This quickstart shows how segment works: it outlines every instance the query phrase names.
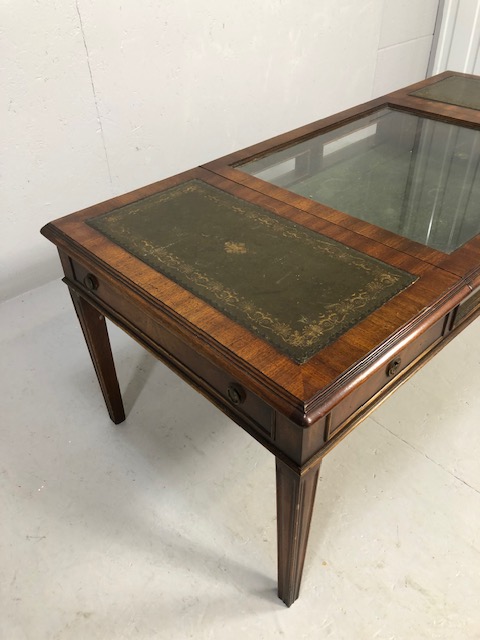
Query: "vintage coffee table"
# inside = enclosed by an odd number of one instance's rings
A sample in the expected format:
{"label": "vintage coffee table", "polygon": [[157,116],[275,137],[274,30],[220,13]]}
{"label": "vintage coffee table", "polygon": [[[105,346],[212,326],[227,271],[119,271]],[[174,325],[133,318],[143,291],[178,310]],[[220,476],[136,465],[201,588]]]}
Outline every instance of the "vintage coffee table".
{"label": "vintage coffee table", "polygon": [[104,318],[112,320],[181,376],[276,456],[278,543],[278,595],[289,606],[298,596],[321,459],[383,400],[478,315],[480,306],[480,79],[449,72],[187,172],[60,219],[45,226],[41,232],[57,245],[68,285],[111,418],[119,424],[125,417]]}

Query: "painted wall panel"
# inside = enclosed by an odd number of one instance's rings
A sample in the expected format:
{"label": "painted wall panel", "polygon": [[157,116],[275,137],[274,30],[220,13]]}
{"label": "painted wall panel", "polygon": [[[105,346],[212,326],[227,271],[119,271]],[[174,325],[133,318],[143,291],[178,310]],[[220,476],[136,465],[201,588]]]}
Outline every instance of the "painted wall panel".
{"label": "painted wall panel", "polygon": [[438,0],[385,0],[381,31],[379,45],[379,49],[414,40],[420,37],[432,35],[438,9]]}
{"label": "painted wall panel", "polygon": [[369,98],[376,57],[375,43],[380,25],[381,1],[369,0],[358,6],[350,1],[300,3],[292,1],[259,3],[255,0],[234,3],[215,0],[206,3],[164,2],[159,12],[157,2],[145,2],[140,20],[135,5],[125,5],[121,11],[112,12],[108,5],[82,0],[85,32],[93,66],[114,184],[119,188],[131,188],[180,171]]}
{"label": "painted wall panel", "polygon": [[105,162],[105,153],[100,133],[84,46],[74,3],[53,2],[39,3],[31,0],[3,3],[0,17],[1,29],[0,80],[2,87],[2,115],[0,122],[2,149],[0,156],[0,190],[2,230],[0,237],[0,297],[7,297],[46,281],[58,273],[57,262],[50,246],[39,236],[40,225],[49,219],[88,205],[94,197],[100,200],[110,197],[112,190]]}
{"label": "painted wall panel", "polygon": [[[4,89],[1,128],[5,152],[0,156],[3,232],[0,242],[0,300],[45,282],[59,273],[54,250],[37,232],[48,220],[210,160],[231,151],[369,99],[387,77],[397,89],[412,62],[386,53],[377,58],[381,37],[400,40],[413,32],[393,32],[391,0],[305,0],[229,1],[145,0],[141,3],[44,0],[3,0],[0,4],[1,43],[0,80]],[[426,35],[423,4],[401,3],[413,24],[418,16],[416,38]],[[424,77],[425,69],[418,63],[414,80]]]}
{"label": "painted wall panel", "polygon": [[427,36],[382,49],[378,53],[373,95],[378,96],[415,82],[424,78],[429,60],[432,42],[432,36]]}

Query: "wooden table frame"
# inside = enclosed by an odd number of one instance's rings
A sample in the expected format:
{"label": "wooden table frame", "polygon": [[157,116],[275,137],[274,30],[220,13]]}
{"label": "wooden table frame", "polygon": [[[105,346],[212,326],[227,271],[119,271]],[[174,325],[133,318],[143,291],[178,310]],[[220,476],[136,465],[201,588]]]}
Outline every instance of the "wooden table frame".
{"label": "wooden table frame", "polygon": [[[42,228],[42,233],[57,245],[65,276],[111,419],[117,424],[126,419],[104,318],[109,318],[188,382],[276,456],[278,546],[278,596],[289,606],[298,598],[319,471],[323,457],[386,398],[480,313],[480,234],[449,255],[398,236],[255,178],[235,167],[238,163],[335,127],[386,106],[480,129],[480,112],[411,96],[412,91],[453,74],[449,73],[414,85],[185,173],[52,222]],[[86,225],[84,221],[192,179],[200,180],[403,270],[415,276],[417,281],[302,365],[296,363],[241,326]]]}

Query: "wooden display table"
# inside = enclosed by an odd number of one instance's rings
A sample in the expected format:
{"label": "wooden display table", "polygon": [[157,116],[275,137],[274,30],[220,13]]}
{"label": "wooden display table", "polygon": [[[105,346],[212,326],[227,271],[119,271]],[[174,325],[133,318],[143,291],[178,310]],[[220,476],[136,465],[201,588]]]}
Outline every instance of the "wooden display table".
{"label": "wooden display table", "polygon": [[195,169],[52,222],[41,230],[57,246],[72,297],[112,421],[119,424],[125,417],[105,323],[106,316],[146,347],[275,455],[276,460],[278,540],[278,594],[288,606],[298,597],[321,459],[391,393],[469,323],[480,311],[480,110],[480,80],[449,72]]}

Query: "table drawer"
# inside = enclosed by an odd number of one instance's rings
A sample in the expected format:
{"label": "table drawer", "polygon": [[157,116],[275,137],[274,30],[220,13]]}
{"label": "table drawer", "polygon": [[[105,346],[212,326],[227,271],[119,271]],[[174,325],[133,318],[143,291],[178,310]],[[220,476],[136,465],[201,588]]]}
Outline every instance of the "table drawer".
{"label": "table drawer", "polygon": [[413,362],[420,356],[428,352],[443,336],[445,324],[444,316],[418,337],[397,352],[393,354],[378,368],[337,406],[332,410],[326,434],[327,440],[332,437],[347,424],[354,414],[375,400],[378,394],[383,391],[387,392],[388,388],[396,383],[402,376]]}
{"label": "table drawer", "polygon": [[274,410],[260,398],[242,385],[233,377],[201,355],[178,336],[170,331],[159,319],[157,310],[153,308],[147,310],[143,307],[140,312],[134,293],[125,293],[125,288],[120,289],[97,273],[71,259],[74,280],[88,291],[88,296],[99,301],[101,307],[105,306],[106,315],[121,325],[144,345],[155,353],[193,386],[233,418],[237,417],[246,421],[262,436],[274,440]]}
{"label": "table drawer", "polygon": [[472,315],[479,310],[480,304],[480,288],[478,288],[467,297],[459,306],[456,311],[453,323],[452,329],[455,328],[463,322],[467,318]]}

